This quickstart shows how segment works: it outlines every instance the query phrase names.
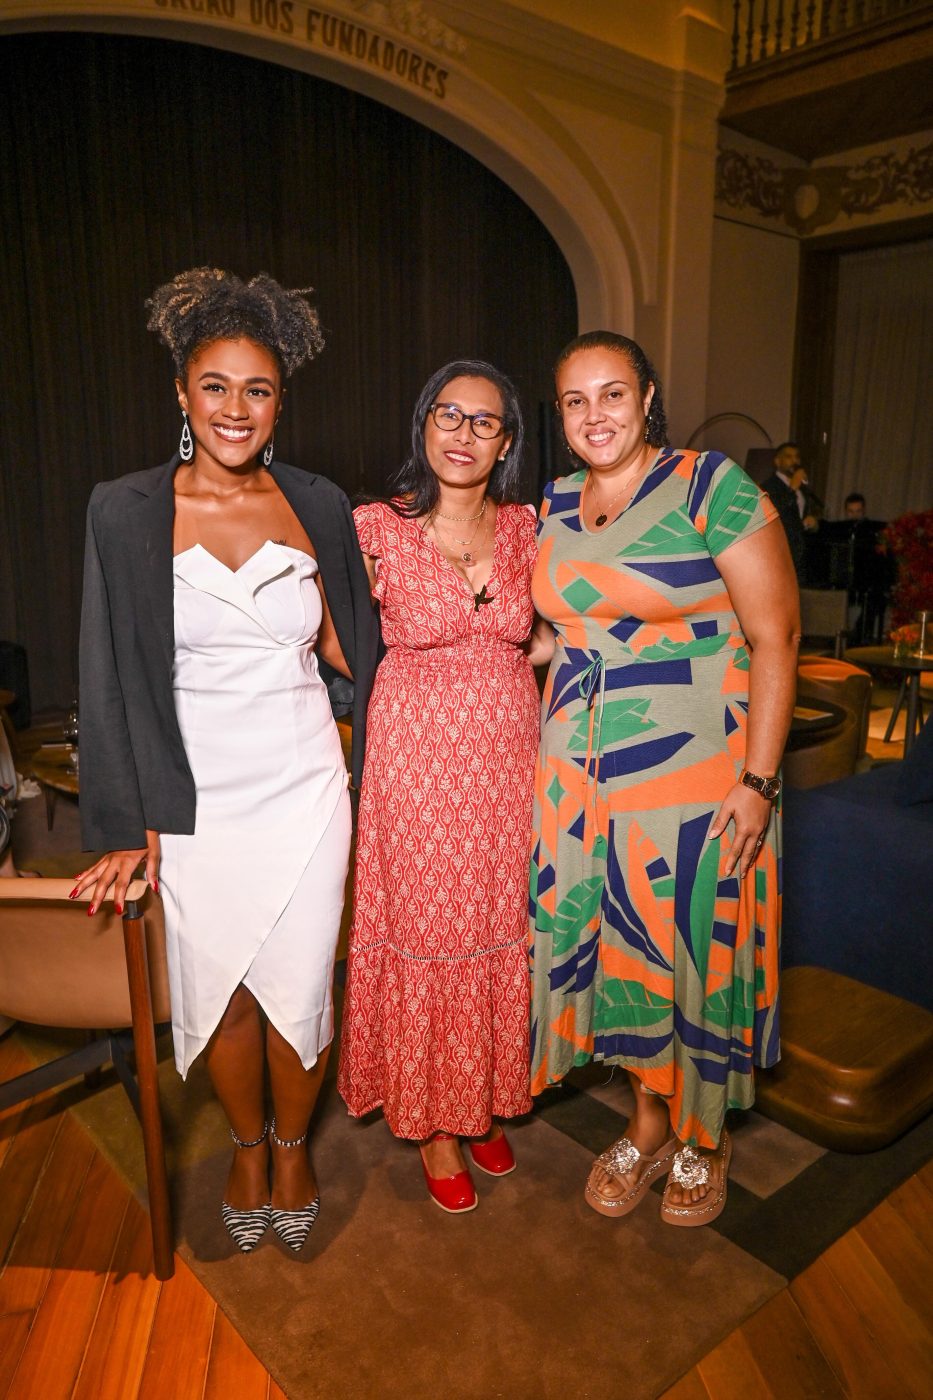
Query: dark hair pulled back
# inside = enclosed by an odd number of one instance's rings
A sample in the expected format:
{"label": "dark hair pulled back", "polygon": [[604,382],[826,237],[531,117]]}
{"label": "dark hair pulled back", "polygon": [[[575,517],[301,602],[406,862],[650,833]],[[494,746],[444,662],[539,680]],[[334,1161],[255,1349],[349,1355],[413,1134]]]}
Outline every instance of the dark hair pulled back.
{"label": "dark hair pulled back", "polygon": [[[580,335],[567,344],[560,353],[554,367],[555,380],[560,369],[567,360],[577,352],[596,348],[614,351],[625,356],[635,372],[641,395],[645,395],[651,384],[654,390],[645,424],[645,441],[651,446],[657,448],[668,444],[668,429],[661,382],[654,366],[638,343],[618,333],[606,330],[595,330]],[[567,450],[576,462],[580,461],[564,439]]]}

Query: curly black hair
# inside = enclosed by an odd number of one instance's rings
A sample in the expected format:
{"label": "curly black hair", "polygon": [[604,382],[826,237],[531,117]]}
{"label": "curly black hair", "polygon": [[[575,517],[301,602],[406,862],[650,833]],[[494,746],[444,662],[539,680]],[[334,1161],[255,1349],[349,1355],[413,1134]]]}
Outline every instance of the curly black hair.
{"label": "curly black hair", "polygon": [[324,340],[317,313],[306,298],[311,288],[287,290],[268,274],[261,273],[246,282],[224,270],[200,266],[177,274],[171,281],[157,288],[145,304],[150,313],[147,328],[155,332],[171,352],[179,378],[204,344],[217,340],[249,339],[271,351],[286,378],[323,348]]}
{"label": "curly black hair", "polygon": [[497,461],[488,483],[487,493],[496,503],[515,502],[522,500],[521,483],[524,448],[524,426],[517,390],[509,378],[489,363],[481,360],[463,359],[445,364],[429,378],[418,399],[412,416],[411,435],[412,450],[410,456],[392,480],[393,496],[402,498],[404,506],[392,503],[396,511],[409,517],[419,517],[433,509],[439,498],[438,481],[428,461],[424,445],[426,421],[430,410],[448,383],[459,377],[489,380],[498,390],[503,401],[503,431],[512,437],[503,461]]}
{"label": "curly black hair", "polygon": [[[640,392],[643,397],[647,392],[649,385],[653,385],[654,390],[645,423],[645,441],[654,448],[666,446],[668,441],[668,430],[661,383],[655,368],[639,344],[618,333],[605,330],[597,330],[583,333],[567,344],[561,352],[554,366],[555,379],[562,365],[576,352],[596,348],[612,350],[622,354],[628,359],[637,377]],[[570,448],[565,439],[565,444],[574,460],[578,460]]]}

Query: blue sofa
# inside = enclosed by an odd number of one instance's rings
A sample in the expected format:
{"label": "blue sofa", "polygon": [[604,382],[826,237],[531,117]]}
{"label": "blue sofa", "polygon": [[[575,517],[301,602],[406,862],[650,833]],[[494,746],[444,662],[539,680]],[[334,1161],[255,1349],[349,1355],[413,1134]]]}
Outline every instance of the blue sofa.
{"label": "blue sofa", "polygon": [[784,902],[782,962],[785,967],[813,965],[844,974],[933,1011],[933,717],[922,729],[907,759],[817,788],[784,791]]}

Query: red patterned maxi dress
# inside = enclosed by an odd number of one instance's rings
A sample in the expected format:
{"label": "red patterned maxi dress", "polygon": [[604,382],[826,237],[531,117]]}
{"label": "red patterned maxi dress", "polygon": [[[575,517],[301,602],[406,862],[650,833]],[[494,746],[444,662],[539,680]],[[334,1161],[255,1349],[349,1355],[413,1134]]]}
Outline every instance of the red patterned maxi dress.
{"label": "red patterned maxi dress", "polygon": [[361,549],[378,560],[376,589],[387,653],[378,670],[368,713],[367,752],[361,794],[354,899],[338,1085],[352,1115],[360,1116],[381,1105],[394,1135],[423,1141],[439,1130],[470,1137],[488,1133],[492,1117],[510,1117],[530,1110],[527,900],[533,777],[539,730],[539,700],[531,667],[521,648],[534,621],[529,582],[536,557],[534,515],[520,504],[498,507],[488,601],[477,606],[472,591],[416,523],[379,502],[355,510]]}

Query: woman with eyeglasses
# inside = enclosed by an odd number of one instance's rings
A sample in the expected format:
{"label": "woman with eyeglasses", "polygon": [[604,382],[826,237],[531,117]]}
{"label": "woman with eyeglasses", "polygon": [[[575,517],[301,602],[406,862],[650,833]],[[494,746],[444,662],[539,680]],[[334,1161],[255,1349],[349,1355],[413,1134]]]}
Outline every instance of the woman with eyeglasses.
{"label": "woman with eyeglasses", "polygon": [[355,511],[358,535],[378,602],[387,654],[379,667],[368,714],[369,744],[361,793],[354,907],[338,1086],[353,1116],[381,1107],[394,1135],[418,1142],[430,1196],[452,1214],[473,1210],[478,1202],[459,1142],[467,1138],[473,1164],[495,1177],[512,1171],[516,1162],[498,1120],[529,1111],[528,1056],[527,870],[539,704],[532,668],[536,650],[529,582],[536,557],[534,513],[518,502],[524,431],[516,391],[508,379],[489,364],[465,359],[446,365],[429,379],[414,409],[411,456],[398,474],[392,502],[363,505]]}

